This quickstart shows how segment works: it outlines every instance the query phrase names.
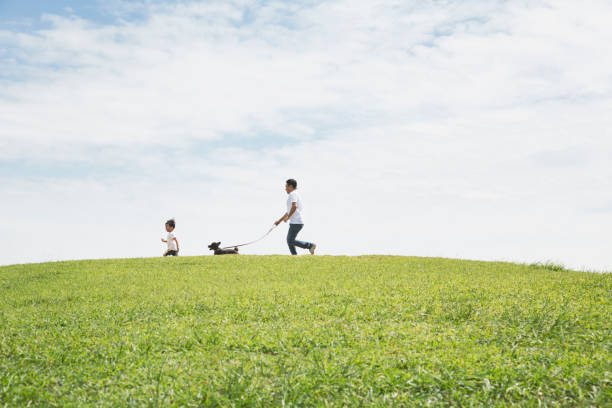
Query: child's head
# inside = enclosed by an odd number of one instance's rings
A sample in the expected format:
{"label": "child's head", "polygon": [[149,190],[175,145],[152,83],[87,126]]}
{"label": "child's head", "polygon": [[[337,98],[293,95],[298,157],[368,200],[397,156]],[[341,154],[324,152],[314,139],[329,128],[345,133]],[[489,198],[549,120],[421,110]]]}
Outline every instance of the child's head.
{"label": "child's head", "polygon": [[166,221],[165,226],[167,232],[170,232],[174,230],[175,226],[175,220],[173,219],[169,219],[171,220]]}

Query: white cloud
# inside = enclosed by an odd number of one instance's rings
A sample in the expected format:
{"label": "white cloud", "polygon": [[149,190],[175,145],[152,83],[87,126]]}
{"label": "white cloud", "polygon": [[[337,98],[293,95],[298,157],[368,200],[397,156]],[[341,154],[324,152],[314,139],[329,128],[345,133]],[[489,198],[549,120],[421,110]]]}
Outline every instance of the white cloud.
{"label": "white cloud", "polygon": [[[0,44],[8,44],[0,57],[8,79],[0,80],[0,159],[10,164],[1,189],[4,205],[3,263],[36,260],[110,256],[155,255],[161,250],[157,241],[165,217],[177,216],[185,254],[201,254],[209,240],[242,241],[259,235],[282,210],[284,178],[296,177],[303,186],[308,224],[303,237],[316,239],[323,253],[391,253],[527,261],[552,259],[576,267],[612,270],[612,260],[606,252],[605,232],[612,224],[609,212],[592,210],[612,203],[609,155],[612,149],[612,54],[608,49],[612,5],[601,0],[578,5],[571,1],[509,2],[471,1],[444,2],[340,1],[307,4],[241,1],[145,5],[119,13],[146,12],[146,18],[104,26],[73,17],[45,16],[52,28],[29,34],[0,32]],[[287,252],[278,234],[246,252]],[[55,174],[58,165],[74,166],[74,174]],[[15,161],[39,165],[41,171],[24,170]]]}

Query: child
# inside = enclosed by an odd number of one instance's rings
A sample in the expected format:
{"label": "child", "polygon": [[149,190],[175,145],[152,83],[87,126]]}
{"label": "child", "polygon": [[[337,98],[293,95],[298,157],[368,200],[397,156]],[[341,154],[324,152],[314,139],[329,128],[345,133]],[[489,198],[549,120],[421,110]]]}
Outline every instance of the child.
{"label": "child", "polygon": [[168,247],[163,256],[178,256],[179,248],[179,244],[177,239],[173,233],[175,226],[175,220],[170,218],[165,224],[165,228],[168,233],[167,238],[165,241],[162,237],[161,241],[167,243]]}

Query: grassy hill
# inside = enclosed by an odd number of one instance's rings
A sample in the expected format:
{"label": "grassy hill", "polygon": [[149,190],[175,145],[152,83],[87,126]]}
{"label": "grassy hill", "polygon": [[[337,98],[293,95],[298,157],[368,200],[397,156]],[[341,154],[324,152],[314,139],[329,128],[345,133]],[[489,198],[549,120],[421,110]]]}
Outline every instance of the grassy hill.
{"label": "grassy hill", "polygon": [[612,276],[536,266],[426,258],[369,256],[349,257],[223,256],[64,262],[0,267],[0,406],[202,406],[539,406],[612,406]]}

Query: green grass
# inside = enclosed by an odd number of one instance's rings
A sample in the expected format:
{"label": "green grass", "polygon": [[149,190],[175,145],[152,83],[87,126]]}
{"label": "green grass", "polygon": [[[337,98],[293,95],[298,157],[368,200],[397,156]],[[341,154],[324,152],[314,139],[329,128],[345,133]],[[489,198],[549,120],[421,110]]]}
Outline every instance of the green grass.
{"label": "green grass", "polygon": [[66,262],[0,267],[0,406],[262,406],[612,406],[612,275],[568,271],[557,267],[409,257],[341,257],[225,256]]}

